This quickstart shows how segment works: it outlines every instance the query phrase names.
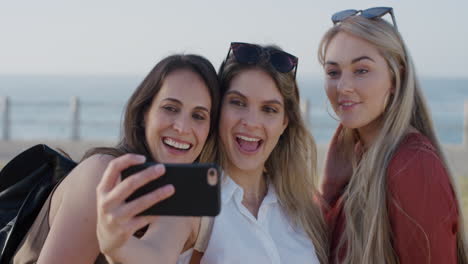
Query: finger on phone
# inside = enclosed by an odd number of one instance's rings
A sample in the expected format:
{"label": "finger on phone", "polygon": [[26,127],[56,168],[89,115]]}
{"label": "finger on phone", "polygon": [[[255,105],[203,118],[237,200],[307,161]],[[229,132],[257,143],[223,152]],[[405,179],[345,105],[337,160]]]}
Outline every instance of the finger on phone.
{"label": "finger on phone", "polygon": [[119,179],[121,172],[125,169],[131,166],[143,163],[146,159],[145,156],[134,154],[126,154],[114,159],[109,163],[99,184],[98,185],[97,190],[101,192],[108,192],[114,188],[118,179]]}
{"label": "finger on phone", "polygon": [[175,193],[175,189],[173,185],[169,184],[157,189],[128,203],[121,207],[120,212],[117,212],[118,215],[128,218],[132,218],[138,214],[144,211],[154,205],[170,197]]}
{"label": "finger on phone", "polygon": [[165,173],[164,165],[160,164],[153,166],[151,166],[137,173],[126,178],[121,182],[112,190],[108,194],[108,199],[114,203],[121,203],[131,195],[135,191],[149,182],[161,176]]}

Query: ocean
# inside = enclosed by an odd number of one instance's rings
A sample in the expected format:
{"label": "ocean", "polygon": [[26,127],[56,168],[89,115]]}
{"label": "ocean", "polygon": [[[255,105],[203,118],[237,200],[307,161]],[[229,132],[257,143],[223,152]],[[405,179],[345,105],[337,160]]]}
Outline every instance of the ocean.
{"label": "ocean", "polygon": [[[14,140],[61,140],[70,138],[71,132],[71,108],[70,103],[74,95],[80,99],[80,138],[84,140],[117,140],[120,133],[120,123],[126,101],[134,90],[142,80],[144,76],[90,76],[62,76],[20,75],[0,75],[0,97],[8,96],[10,103],[10,138]],[[421,82],[425,96],[428,101],[439,138],[444,144],[461,144],[463,139],[464,102],[468,100],[468,79],[449,79],[423,78]],[[309,122],[316,141],[320,143],[327,143],[337,125],[337,121],[332,118],[332,111],[327,102],[322,80],[318,78],[302,78],[298,79],[302,98],[308,99],[310,103]],[[0,115],[0,131],[3,131],[3,121]]]}

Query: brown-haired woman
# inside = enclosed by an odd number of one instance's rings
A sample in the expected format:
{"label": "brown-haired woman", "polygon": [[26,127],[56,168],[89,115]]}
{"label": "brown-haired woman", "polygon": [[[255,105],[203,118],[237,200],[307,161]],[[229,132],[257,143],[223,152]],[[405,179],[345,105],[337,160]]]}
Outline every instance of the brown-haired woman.
{"label": "brown-haired woman", "polygon": [[[13,263],[107,263],[100,251],[96,235],[97,215],[96,188],[102,177],[107,177],[118,168],[127,167],[133,164],[142,163],[145,159],[169,163],[191,163],[197,160],[213,159],[213,139],[211,131],[217,119],[220,94],[216,72],[209,60],[197,55],[174,55],[165,58],[156,65],[132,95],[127,104],[123,125],[123,132],[119,144],[114,148],[97,148],[88,152],[83,160],[56,188],[49,197],[13,259]],[[171,195],[174,191],[173,186],[166,186],[146,196],[153,203]],[[164,169],[161,165],[147,169],[137,175],[147,181],[155,179]],[[139,219],[141,228],[150,223],[154,219],[148,217]],[[136,230],[120,230],[133,236]]]}
{"label": "brown-haired woman", "polygon": [[[302,118],[299,107],[299,93],[295,77],[297,58],[274,46],[262,46],[245,43],[231,43],[228,55],[219,72],[222,97],[218,135],[220,141],[217,158],[225,173],[221,186],[222,193],[221,197],[222,205],[221,213],[216,217],[203,256],[196,251],[191,260],[203,263],[327,263],[328,259],[325,226],[320,207],[313,199],[317,193],[316,154],[315,143]],[[188,263],[194,246],[199,240],[200,220],[195,218],[176,219],[166,218],[159,219],[147,240],[126,239],[115,234],[117,230],[110,220],[111,215],[102,213],[98,217],[103,220],[98,227],[99,240],[107,257],[118,263]],[[118,218],[129,225],[136,226],[132,222],[138,220],[135,212]],[[119,198],[122,202],[129,194],[122,192]],[[102,198],[109,197],[109,193],[103,192]],[[105,178],[101,184],[107,185]],[[99,205],[98,210],[104,207]]]}
{"label": "brown-haired woman", "polygon": [[[325,89],[329,100],[341,124],[335,134],[329,150],[323,187],[324,195],[331,207],[329,217],[332,236],[331,243],[331,263],[357,263],[362,264],[391,263],[467,263],[462,215],[451,175],[435,133],[426,102],[423,97],[410,56],[396,27],[392,8],[379,7],[360,11],[348,10],[336,13],[332,18],[335,25],[323,37],[319,51],[319,58],[325,70]],[[393,20],[393,25],[380,18],[389,13]]]}

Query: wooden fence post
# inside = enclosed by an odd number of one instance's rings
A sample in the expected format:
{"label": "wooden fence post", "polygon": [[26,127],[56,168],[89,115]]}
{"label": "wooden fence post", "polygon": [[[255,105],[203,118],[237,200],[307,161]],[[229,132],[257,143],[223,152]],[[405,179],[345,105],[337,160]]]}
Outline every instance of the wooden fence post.
{"label": "wooden fence post", "polygon": [[9,140],[10,138],[10,116],[9,118],[10,112],[10,105],[8,96],[4,96],[0,97],[0,113],[2,117],[2,140]]}
{"label": "wooden fence post", "polygon": [[71,140],[74,141],[78,141],[80,138],[79,130],[80,128],[80,118],[79,120],[80,112],[80,101],[78,97],[77,96],[73,96],[71,100]]}

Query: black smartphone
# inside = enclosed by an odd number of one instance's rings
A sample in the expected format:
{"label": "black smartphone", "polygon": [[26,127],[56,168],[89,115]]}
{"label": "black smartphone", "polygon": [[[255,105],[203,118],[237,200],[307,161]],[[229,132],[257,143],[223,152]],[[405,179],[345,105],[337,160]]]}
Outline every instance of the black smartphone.
{"label": "black smartphone", "polygon": [[[221,172],[218,165],[211,163],[194,163],[190,164],[164,164],[165,168],[165,174],[141,187],[128,197],[126,201],[131,201],[158,188],[171,183],[175,188],[175,194],[172,196],[156,204],[139,214],[140,215],[160,215],[183,216],[215,216],[219,214],[221,205],[220,189]],[[146,163],[130,167],[122,172],[122,180],[146,168],[158,164],[153,162]]]}

